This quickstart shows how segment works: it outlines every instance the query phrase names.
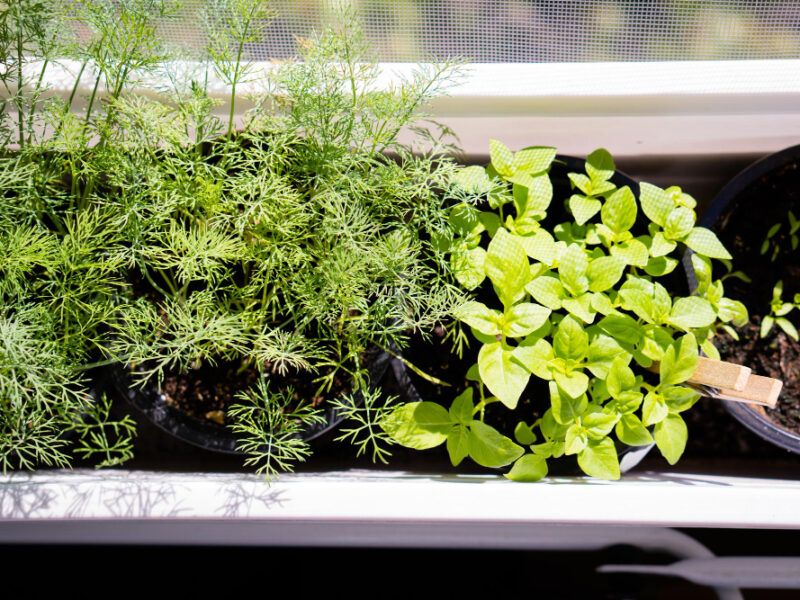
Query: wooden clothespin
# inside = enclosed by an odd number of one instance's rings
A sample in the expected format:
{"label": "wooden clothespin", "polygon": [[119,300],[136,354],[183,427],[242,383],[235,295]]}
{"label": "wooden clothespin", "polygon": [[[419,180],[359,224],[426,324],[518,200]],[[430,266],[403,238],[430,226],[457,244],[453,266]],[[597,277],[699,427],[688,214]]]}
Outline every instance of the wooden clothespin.
{"label": "wooden clothespin", "polygon": [[771,408],[775,408],[783,383],[779,380],[753,374],[750,368],[736,364],[704,357],[700,357],[697,367],[687,383],[705,395],[720,399],[741,402],[763,405]]}

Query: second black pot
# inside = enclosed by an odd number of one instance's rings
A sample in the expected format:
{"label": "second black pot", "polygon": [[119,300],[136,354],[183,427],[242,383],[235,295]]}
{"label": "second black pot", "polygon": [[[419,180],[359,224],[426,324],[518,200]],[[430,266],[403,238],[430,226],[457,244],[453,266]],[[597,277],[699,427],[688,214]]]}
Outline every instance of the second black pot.
{"label": "second black pot", "polygon": [[[794,216],[800,217],[800,145],[785,149],[760,159],[740,173],[721,190],[698,224],[713,230],[733,255],[733,267],[738,270],[737,255],[745,256],[743,248],[747,245],[758,253],[762,242],[773,223],[768,215],[780,205],[781,211],[793,207]],[[737,402],[723,401],[726,410],[744,426],[772,444],[796,453],[800,453],[800,434],[781,425],[765,408]],[[747,290],[735,280],[725,280],[726,294],[736,298],[737,288],[743,296],[757,290],[763,298],[754,306],[747,306],[752,315],[766,313],[761,303],[766,301],[766,311],[773,286],[777,281],[769,254],[759,255],[759,268],[751,270],[746,274],[752,278],[752,290]],[[691,289],[696,288],[696,278],[690,260],[684,260]],[[787,402],[788,397],[784,391],[778,402]],[[747,234],[751,236],[759,235],[762,239],[747,239]],[[789,225],[784,222],[782,228],[785,232]]]}

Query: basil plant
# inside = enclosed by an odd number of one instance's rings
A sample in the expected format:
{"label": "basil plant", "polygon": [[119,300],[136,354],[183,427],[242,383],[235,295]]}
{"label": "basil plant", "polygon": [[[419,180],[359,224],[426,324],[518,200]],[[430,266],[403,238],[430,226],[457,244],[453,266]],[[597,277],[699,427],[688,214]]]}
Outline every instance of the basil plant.
{"label": "basil plant", "polygon": [[[533,147],[514,152],[498,141],[491,141],[489,167],[471,166],[457,172],[451,182],[450,234],[446,246],[452,270],[461,286],[477,293],[457,310],[456,318],[469,328],[479,345],[476,364],[464,375],[472,384],[447,407],[427,401],[399,405],[383,419],[382,426],[394,442],[421,450],[445,443],[454,466],[467,457],[486,467],[510,467],[507,478],[533,482],[548,474],[547,459],[573,454],[585,474],[606,479],[619,479],[618,445],[639,446],[655,443],[668,462],[674,465],[685,449],[688,429],[681,415],[699,399],[700,393],[682,384],[693,374],[700,352],[718,358],[712,342],[716,328],[746,323],[748,314],[742,303],[725,298],[722,280],[712,280],[712,258],[724,262],[730,271],[729,254],[711,230],[696,226],[695,200],[675,186],[665,190],[647,183],[640,184],[639,199],[628,186],[618,188],[611,180],[616,168],[610,154],[601,148],[588,156],[584,173],[569,173],[571,197],[555,199],[549,170],[556,159],[555,148]],[[514,411],[526,393],[542,406],[541,418],[520,413],[513,440],[484,421],[486,405],[497,402]],[[680,296],[662,283],[677,266],[685,247],[690,248],[699,283],[691,296]]]}

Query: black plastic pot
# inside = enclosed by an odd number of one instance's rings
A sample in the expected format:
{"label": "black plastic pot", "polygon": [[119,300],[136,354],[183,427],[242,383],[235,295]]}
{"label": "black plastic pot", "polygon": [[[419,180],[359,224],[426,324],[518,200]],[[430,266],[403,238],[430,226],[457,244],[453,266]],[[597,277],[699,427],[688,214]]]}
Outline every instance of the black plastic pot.
{"label": "black plastic pot", "polygon": [[[760,205],[752,203],[748,206],[743,197],[751,186],[757,183],[763,184],[764,179],[795,163],[800,167],[800,144],[783,150],[765,157],[752,164],[736,176],[717,194],[710,207],[700,219],[699,225],[710,229],[719,235],[724,229],[731,215],[737,211],[746,211],[754,219],[759,219]],[[795,453],[800,453],[800,435],[783,427],[771,419],[764,407],[735,402],[723,401],[724,406],[729,413],[743,425],[764,439],[778,446]],[[683,260],[691,290],[696,287],[696,277],[690,260]],[[800,203],[795,213],[800,215]],[[764,231],[768,228],[770,224],[764,223]],[[776,283],[771,281],[769,289]],[[754,279],[754,286],[759,283]],[[768,202],[769,197],[762,200]]]}
{"label": "black plastic pot", "polygon": [[[556,199],[567,199],[569,194],[558,194],[557,189],[567,190],[570,185],[567,173],[573,172],[582,173],[585,168],[585,159],[571,156],[557,155],[550,172],[554,188],[554,199],[551,211],[558,211],[560,207],[555,205]],[[407,402],[413,402],[424,400],[414,383],[414,376],[400,360],[392,360],[392,366],[398,386]],[[620,466],[621,472],[626,472],[634,467],[647,455],[655,444],[651,444],[647,446],[635,447],[619,445]],[[639,186],[634,179],[622,172],[616,171],[611,180],[617,187],[628,186],[638,198]],[[409,361],[414,364],[414,357],[410,356]],[[567,215],[564,209],[563,218]]]}
{"label": "black plastic pot", "polygon": [[[238,439],[233,431],[222,425],[218,425],[210,421],[198,419],[169,404],[163,391],[154,386],[137,387],[132,385],[130,372],[121,366],[115,366],[109,372],[108,383],[118,394],[126,399],[157,427],[182,441],[207,450],[230,454],[242,454],[237,448]],[[313,425],[299,435],[303,440],[310,441],[321,436],[337,427],[344,420],[344,415],[326,403],[324,421]],[[388,367],[390,357],[389,353],[381,352],[372,359],[369,368],[369,377],[372,385],[377,385],[384,375]]]}

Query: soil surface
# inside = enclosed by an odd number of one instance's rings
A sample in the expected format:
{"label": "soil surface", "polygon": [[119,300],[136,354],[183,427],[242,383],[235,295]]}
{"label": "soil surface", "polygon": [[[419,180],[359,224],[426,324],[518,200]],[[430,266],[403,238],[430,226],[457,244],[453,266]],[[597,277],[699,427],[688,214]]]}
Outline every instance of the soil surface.
{"label": "soil surface", "polygon": [[[783,301],[791,301],[796,293],[800,293],[800,248],[792,249],[788,211],[800,218],[800,167],[794,162],[773,171],[750,185],[726,210],[714,225],[720,239],[733,256],[734,269],[742,271],[753,280],[750,284],[735,278],[725,279],[725,296],[742,301],[748,308],[752,322],[737,331],[741,339],[737,343],[729,336],[722,336],[719,345],[722,358],[750,366],[755,373],[781,379],[785,383],[776,409],[766,409],[766,415],[777,424],[800,434],[800,345],[775,326],[765,339],[760,339],[759,331],[761,320],[769,313],[773,287],[780,280],[784,281]],[[769,228],[778,223],[782,224],[766,254],[760,253]],[[800,325],[800,311],[795,310],[785,316],[796,325]],[[779,250],[772,259],[776,244]]]}
{"label": "soil surface", "polygon": [[[246,394],[247,390],[257,385],[260,378],[264,377],[271,390],[293,389],[292,398],[297,404],[310,399],[314,406],[319,406],[325,399],[317,393],[319,385],[314,374],[306,372],[281,374],[275,370],[267,369],[263,375],[255,368],[249,366],[243,369],[236,363],[223,363],[218,365],[177,373],[169,373],[164,378],[162,389],[168,404],[199,420],[205,420],[221,425],[228,424],[227,411],[232,405],[243,402],[240,394]],[[345,392],[348,386],[337,376],[331,395],[339,395]]]}

